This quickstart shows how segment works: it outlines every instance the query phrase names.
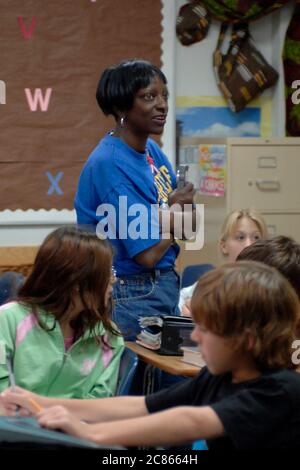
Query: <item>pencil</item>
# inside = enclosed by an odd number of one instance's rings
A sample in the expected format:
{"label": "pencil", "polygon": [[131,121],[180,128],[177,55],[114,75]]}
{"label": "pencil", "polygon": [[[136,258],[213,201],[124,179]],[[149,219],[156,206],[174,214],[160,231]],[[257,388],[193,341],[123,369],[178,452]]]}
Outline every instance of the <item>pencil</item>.
{"label": "pencil", "polygon": [[43,408],[33,399],[29,399],[29,403],[32,405],[35,410],[35,411],[39,413],[39,412],[43,411]]}
{"label": "pencil", "polygon": [[[12,358],[11,356],[7,356],[6,359],[6,363],[8,371],[9,376],[9,380],[11,387],[12,391],[15,392],[16,390],[16,385],[15,378],[13,370]],[[18,406],[16,406],[16,416],[19,417],[19,413],[20,407]]]}

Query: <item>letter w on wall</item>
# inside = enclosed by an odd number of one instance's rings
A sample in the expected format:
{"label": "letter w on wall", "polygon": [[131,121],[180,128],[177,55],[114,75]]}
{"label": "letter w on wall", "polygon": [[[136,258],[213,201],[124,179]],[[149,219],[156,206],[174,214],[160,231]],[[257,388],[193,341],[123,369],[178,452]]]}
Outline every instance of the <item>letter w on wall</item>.
{"label": "letter w on wall", "polygon": [[38,111],[37,110],[39,104],[41,111],[43,111],[44,112],[48,110],[49,103],[52,91],[52,88],[47,88],[45,95],[44,97],[40,88],[35,88],[33,96],[31,91],[29,88],[25,88],[25,92],[29,107],[32,112]]}

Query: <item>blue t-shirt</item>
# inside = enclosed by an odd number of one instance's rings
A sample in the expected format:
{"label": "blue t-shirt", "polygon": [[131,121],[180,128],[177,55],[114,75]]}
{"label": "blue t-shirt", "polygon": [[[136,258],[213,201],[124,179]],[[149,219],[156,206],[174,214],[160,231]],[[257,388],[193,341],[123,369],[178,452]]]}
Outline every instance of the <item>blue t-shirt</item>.
{"label": "blue t-shirt", "polygon": [[[143,272],[147,269],[133,260],[134,256],[158,243],[161,238],[159,232],[158,207],[168,201],[168,194],[176,188],[176,177],[168,160],[160,148],[152,139],[148,139],[146,153],[139,153],[130,147],[120,139],[108,134],[99,143],[89,157],[80,176],[75,202],[78,224],[92,227],[98,232],[107,234],[115,249],[114,266],[119,276]],[[173,244],[154,268],[164,268],[173,266],[179,250],[178,245]],[[153,159],[154,168],[148,163],[147,154]]]}

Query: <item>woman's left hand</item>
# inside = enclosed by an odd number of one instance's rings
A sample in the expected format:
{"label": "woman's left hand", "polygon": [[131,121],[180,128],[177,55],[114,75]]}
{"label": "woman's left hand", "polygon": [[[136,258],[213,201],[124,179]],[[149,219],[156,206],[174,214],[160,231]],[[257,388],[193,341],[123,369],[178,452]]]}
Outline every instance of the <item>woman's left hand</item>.
{"label": "woman's left hand", "polygon": [[195,191],[194,186],[192,183],[188,182],[182,189],[176,189],[169,194],[168,197],[168,203],[171,209],[171,207],[175,204],[179,204],[184,210],[184,205],[190,204],[189,205],[193,204],[193,198]]}
{"label": "woman's left hand", "polygon": [[58,429],[63,431],[74,436],[81,438],[88,438],[88,425],[84,423],[77,418],[64,407],[62,406],[54,406],[45,409],[37,415],[38,423],[43,427],[51,429]]}

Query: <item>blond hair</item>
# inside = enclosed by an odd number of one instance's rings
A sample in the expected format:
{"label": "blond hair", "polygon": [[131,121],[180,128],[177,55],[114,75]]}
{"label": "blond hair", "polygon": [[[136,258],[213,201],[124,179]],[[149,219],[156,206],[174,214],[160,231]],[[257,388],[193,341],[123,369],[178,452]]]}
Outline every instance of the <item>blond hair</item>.
{"label": "blond hair", "polygon": [[249,219],[253,221],[257,226],[259,231],[262,238],[268,238],[268,232],[267,228],[266,223],[261,215],[253,208],[249,208],[245,209],[235,210],[228,214],[222,226],[219,241],[226,241],[229,236],[233,234],[236,229],[238,222],[244,217]]}
{"label": "blond hair", "polygon": [[[300,318],[300,303],[295,291],[286,279],[275,268],[253,261],[239,261],[213,270],[202,276],[198,282],[192,297],[191,304],[192,315],[196,323],[202,325],[214,334],[224,337],[231,338],[240,350],[248,351],[260,370],[280,367],[295,368],[292,362],[292,345],[297,336]],[[249,351],[249,341],[251,337],[252,347]]]}

